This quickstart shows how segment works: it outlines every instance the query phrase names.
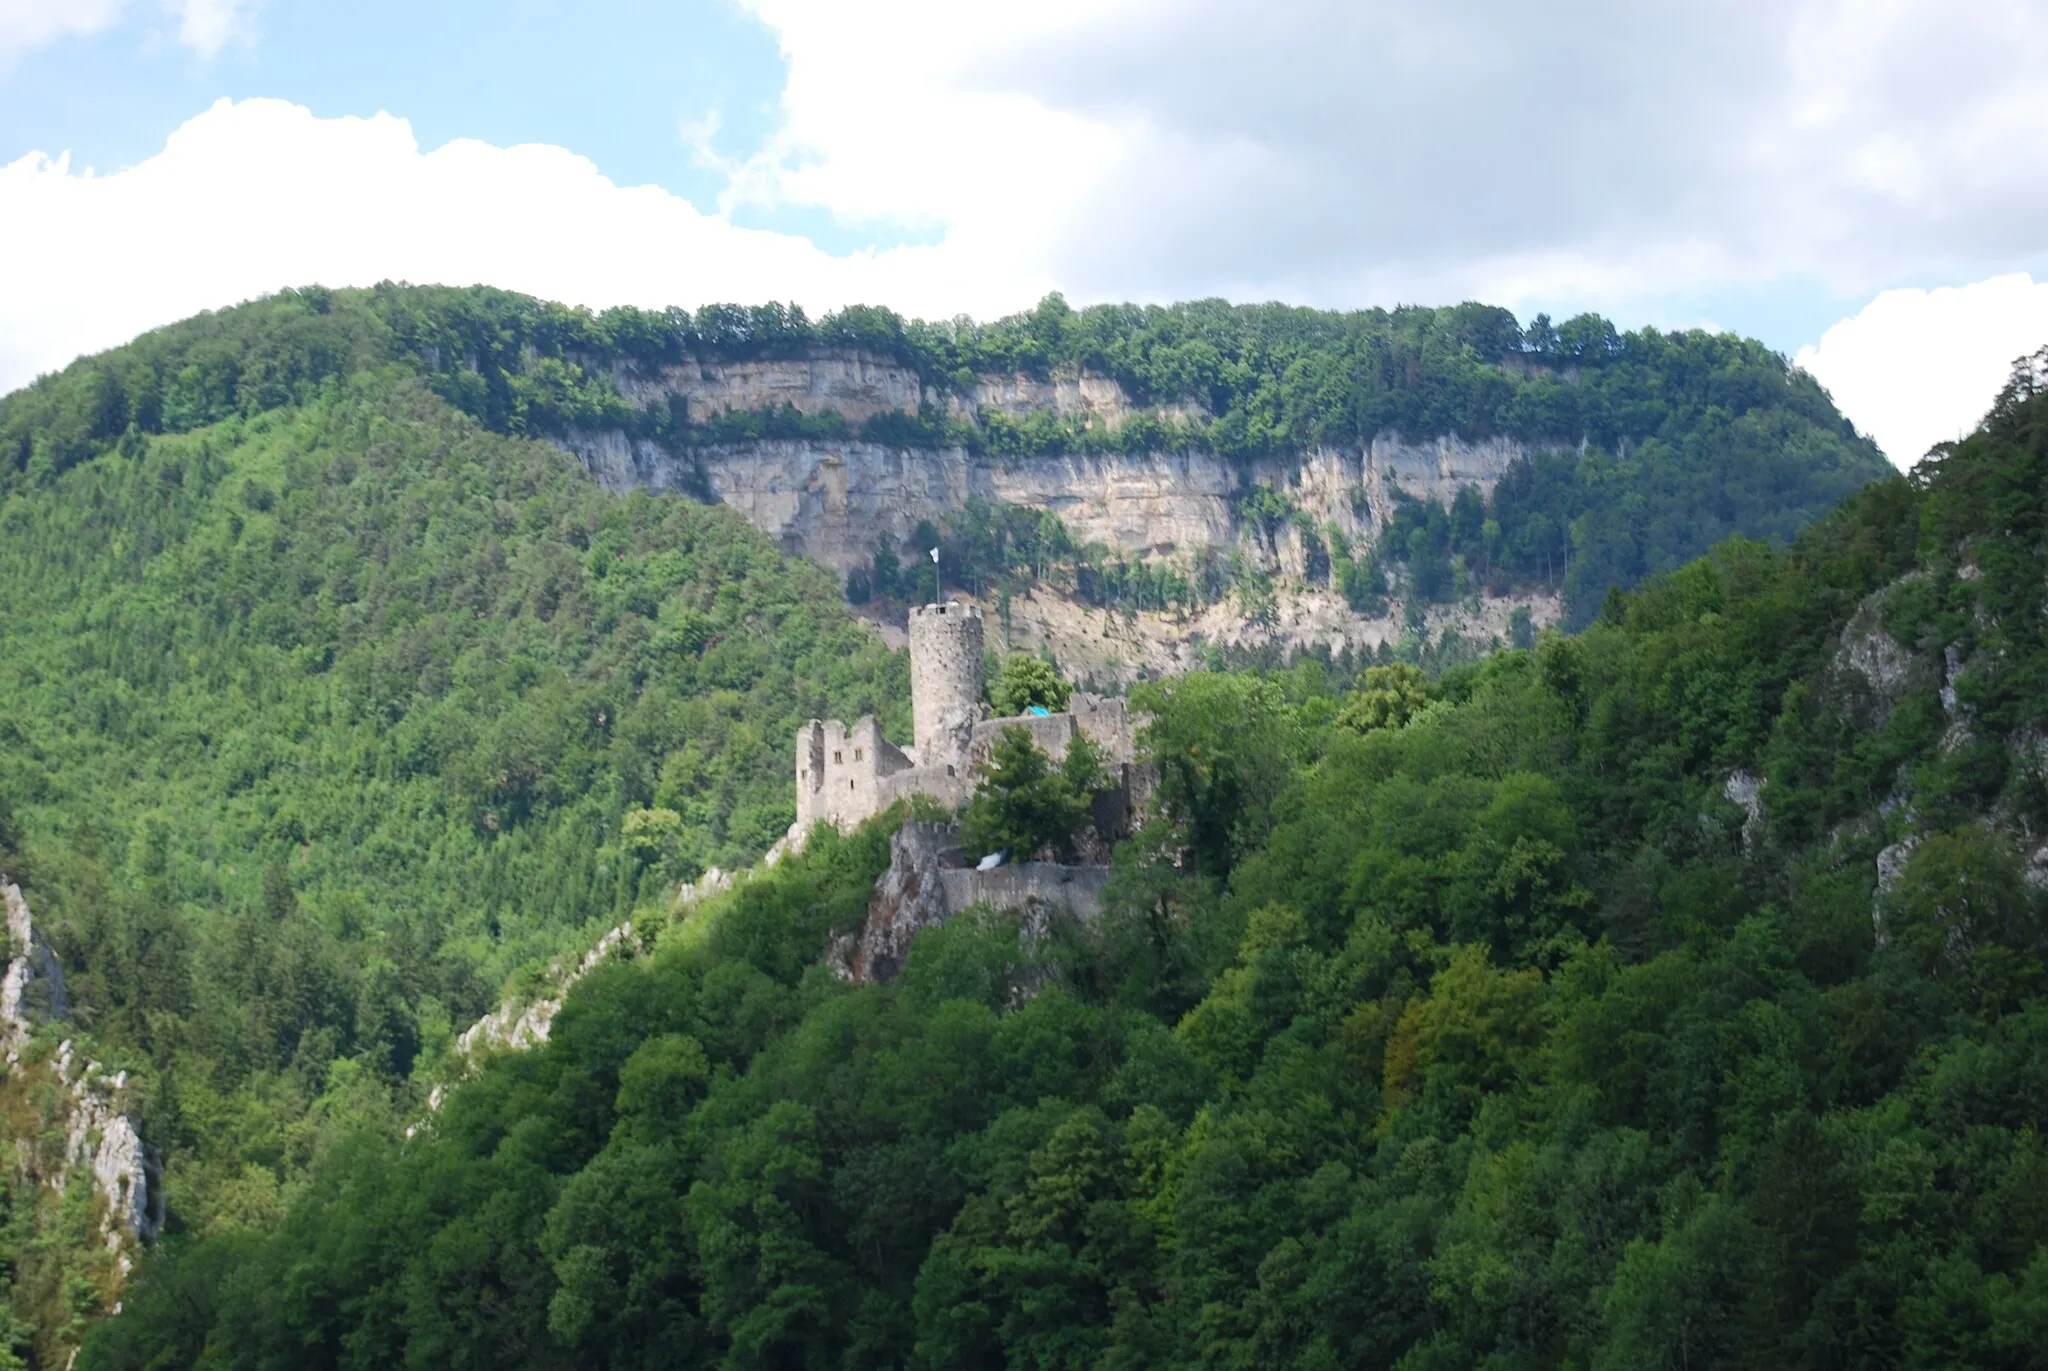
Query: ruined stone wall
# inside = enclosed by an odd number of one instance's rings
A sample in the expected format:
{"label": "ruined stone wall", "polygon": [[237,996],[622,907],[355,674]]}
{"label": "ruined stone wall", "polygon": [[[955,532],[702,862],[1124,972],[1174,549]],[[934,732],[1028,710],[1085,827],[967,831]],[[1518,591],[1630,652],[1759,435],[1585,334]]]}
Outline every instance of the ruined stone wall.
{"label": "ruined stone wall", "polygon": [[949,913],[956,913],[979,903],[1000,909],[1023,908],[1034,905],[1063,911],[1088,920],[1100,914],[1102,895],[1112,873],[1108,866],[1072,866],[1042,862],[1022,862],[985,871],[969,868],[941,868],[938,873]]}
{"label": "ruined stone wall", "polygon": [[1030,735],[1034,744],[1055,762],[1063,760],[1074,737],[1084,732],[1098,746],[1114,779],[1120,766],[1136,758],[1134,728],[1124,700],[1076,693],[1067,712],[980,720],[972,729],[968,755],[969,767],[977,776],[986,772],[995,743],[1008,728],[1021,727]]}
{"label": "ruined stone wall", "polygon": [[1098,696],[1083,692],[1074,694],[1069,707],[1077,728],[1088,735],[1103,752],[1105,761],[1113,765],[1132,761],[1137,755],[1135,733],[1142,720],[1133,720],[1124,699]]}
{"label": "ruined stone wall", "polygon": [[798,729],[795,747],[796,799],[796,830],[806,832],[825,817],[823,810],[824,765],[827,754],[825,744],[825,721],[812,719]]}
{"label": "ruined stone wall", "polygon": [[901,970],[916,934],[978,904],[1037,913],[1055,911],[1090,920],[1098,915],[1111,870],[1105,866],[1067,866],[1050,863],[1023,863],[982,871],[968,867],[956,825],[909,822],[891,838],[891,864],[876,883],[865,925],[847,950],[843,973],[858,981],[888,980]]}
{"label": "ruined stone wall", "polygon": [[968,752],[969,767],[977,776],[985,774],[990,767],[993,749],[1003,734],[1014,728],[1024,729],[1038,748],[1056,762],[1064,758],[1069,745],[1076,732],[1074,717],[1066,712],[1039,716],[1030,715],[982,720],[974,726]]}
{"label": "ruined stone wall", "polygon": [[883,780],[878,791],[878,810],[900,800],[923,796],[949,809],[957,809],[971,801],[976,781],[967,768],[950,765],[942,767],[916,767]]}
{"label": "ruined stone wall", "polygon": [[797,824],[804,831],[821,820],[848,829],[887,806],[898,791],[888,783],[913,769],[911,760],[884,737],[874,716],[866,716],[849,725],[837,720],[812,720],[799,731],[797,743]]}
{"label": "ruined stone wall", "polygon": [[1133,794],[1134,724],[1122,700],[1077,693],[1068,712],[984,720],[981,615],[976,607],[949,602],[912,609],[910,627],[915,754],[907,755],[884,739],[872,715],[847,725],[835,720],[811,720],[799,730],[796,742],[796,819],[789,840],[797,844],[820,821],[847,830],[900,800],[922,795],[955,810],[968,803],[989,766],[992,748],[1005,728],[1022,727],[1055,762],[1064,758],[1073,738],[1084,732],[1101,748],[1117,798],[1096,828],[1110,841],[1126,835],[1145,812],[1147,796]]}

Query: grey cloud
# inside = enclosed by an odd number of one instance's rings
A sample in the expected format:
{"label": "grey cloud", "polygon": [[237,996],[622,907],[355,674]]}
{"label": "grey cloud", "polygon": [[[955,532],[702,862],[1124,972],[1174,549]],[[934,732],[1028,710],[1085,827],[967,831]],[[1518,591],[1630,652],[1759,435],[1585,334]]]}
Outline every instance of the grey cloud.
{"label": "grey cloud", "polygon": [[1883,30],[1863,26],[1856,10],[1747,0],[1708,6],[1603,0],[1552,6],[1486,0],[1236,3],[1204,0],[1106,19],[1078,39],[1009,54],[976,75],[983,84],[1025,92],[1053,107],[1145,128],[1148,154],[1124,169],[1106,202],[1060,246],[1065,272],[1085,294],[1091,283],[1184,295],[1192,282],[1240,293],[1259,284],[1244,272],[1300,295],[1325,296],[1353,281],[1471,281],[1531,260],[1690,262],[1717,279],[1812,274],[1856,290],[1910,268],[1997,269],[2048,250],[2048,180],[2029,125],[2044,106],[2033,89],[2048,18],[2030,6],[1894,9]]}

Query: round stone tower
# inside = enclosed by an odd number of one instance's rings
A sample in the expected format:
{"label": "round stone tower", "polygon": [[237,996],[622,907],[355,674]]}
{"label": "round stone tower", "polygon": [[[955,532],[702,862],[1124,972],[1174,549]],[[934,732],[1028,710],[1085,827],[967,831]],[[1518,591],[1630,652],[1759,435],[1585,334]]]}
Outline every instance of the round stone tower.
{"label": "round stone tower", "polygon": [[973,725],[979,717],[984,682],[983,625],[978,608],[950,601],[911,608],[909,615],[909,641],[914,732],[918,764],[925,766],[964,766]]}

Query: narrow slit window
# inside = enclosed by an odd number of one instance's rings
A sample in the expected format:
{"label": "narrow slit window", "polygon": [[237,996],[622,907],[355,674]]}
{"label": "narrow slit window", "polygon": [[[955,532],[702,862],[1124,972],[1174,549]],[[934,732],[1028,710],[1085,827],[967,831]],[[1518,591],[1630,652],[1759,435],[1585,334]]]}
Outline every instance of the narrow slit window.
{"label": "narrow slit window", "polygon": [[864,759],[864,750],[856,747],[854,755],[856,762],[858,762]]}
{"label": "narrow slit window", "polygon": [[842,760],[842,753],[836,749],[833,754],[833,761],[835,765],[841,764]]}

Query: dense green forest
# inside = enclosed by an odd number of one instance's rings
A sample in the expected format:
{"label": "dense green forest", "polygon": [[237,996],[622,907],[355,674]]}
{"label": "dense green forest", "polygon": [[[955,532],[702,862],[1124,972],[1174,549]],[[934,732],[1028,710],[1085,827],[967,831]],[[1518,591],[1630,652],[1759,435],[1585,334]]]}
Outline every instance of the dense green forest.
{"label": "dense green forest", "polygon": [[[1146,688],[1147,748],[1163,770],[1156,824],[1124,848],[1102,919],[1042,933],[990,912],[921,935],[899,981],[850,987],[820,962],[828,939],[858,922],[887,851],[887,823],[835,836],[662,930],[653,953],[587,978],[540,1049],[494,1060],[414,1139],[361,1128],[324,1149],[276,1222],[167,1237],[131,1287],[126,1313],[94,1327],[80,1367],[966,1367],[2034,1367],[2048,1341],[2048,945],[2028,855],[2048,834],[2048,352],[2018,370],[1981,431],[1904,476],[1870,486],[1786,546],[1738,539],[1605,605],[1588,629],[1429,678],[1387,667],[1344,689],[1313,659],[1273,673],[1201,673]],[[1899,643],[1897,670],[1873,685],[1837,661],[1849,624]]]}
{"label": "dense green forest", "polygon": [[[448,1037],[495,1003],[508,978],[572,949],[706,865],[748,863],[793,820],[790,739],[802,718],[876,711],[904,728],[905,664],[847,618],[830,575],[779,555],[734,513],[681,500],[607,495],[553,446],[486,433],[399,368],[323,382],[295,403],[161,437],[128,430],[109,452],[17,484],[0,506],[0,801],[27,861],[6,858],[67,970],[78,1033],[109,1065],[136,1069],[144,1132],[166,1155],[173,1226],[205,1233],[265,1225],[330,1136],[413,1109]],[[0,1244],[21,1254],[35,1226],[21,1213]],[[23,1317],[47,1328],[54,1315],[28,1301]]]}
{"label": "dense green forest", "polygon": [[[606,494],[547,439],[574,425],[613,422],[678,448],[812,420],[788,413],[734,417],[730,433],[678,411],[645,415],[620,400],[609,368],[857,344],[904,359],[944,392],[978,369],[1100,367],[1149,402],[1193,396],[1210,418],[1133,434],[1250,454],[1405,422],[1520,434],[1538,392],[1589,445],[1512,473],[1469,541],[1470,508],[1406,513],[1399,547],[1359,561],[1332,543],[1327,574],[1367,595],[1401,595],[1446,565],[1452,593],[1510,566],[1519,509],[1569,531],[1539,573],[1588,605],[1728,528],[1783,536],[1882,465],[1809,381],[1753,345],[1698,335],[1620,334],[1579,321],[1567,342],[1477,307],[1332,315],[1262,306],[1070,311],[1055,300],[1013,320],[929,326],[857,309],[813,323],[786,307],[586,315],[499,291],[393,287],[291,292],[152,333],[0,401],[0,866],[20,880],[69,977],[76,1017],[29,1048],[39,1061],[67,1034],[110,1070],[125,1068],[144,1132],[165,1157],[171,1215],[157,1280],[198,1280],[308,1222],[350,1158],[399,1145],[456,1030],[626,915],[660,918],[675,881],[755,859],[791,821],[789,736],[801,718],[878,711],[894,737],[907,738],[906,666],[847,616],[831,576],[783,557],[731,512],[678,499]],[[732,1076],[815,1007],[814,928],[844,922],[882,849],[875,834],[814,856],[748,897],[810,912],[764,919],[756,953],[692,930],[662,954],[702,972],[736,1039],[694,1029],[709,1081]],[[106,1301],[83,1192],[52,1200],[25,1187],[0,1181],[0,1355],[55,1366]],[[1159,566],[1074,548],[1056,522],[1014,510],[967,510],[944,530],[949,584],[1064,561],[1076,593],[1102,605],[1206,602],[1234,590],[1227,562],[1178,587]],[[1129,877],[1173,928],[1171,988],[1140,996],[1162,1030],[1203,996],[1241,914],[1213,859],[1177,886],[1152,848]],[[1263,805],[1317,765],[1361,663],[1346,659],[1267,679],[1287,721],[1250,784]],[[1022,444],[1105,443],[1102,433],[943,432],[998,461]],[[1143,975],[1077,947],[1051,1006],[1097,977]],[[1689,529],[1657,522],[1655,493],[1693,482],[1702,514]],[[1345,403],[1311,399],[1303,378],[1356,363]],[[1282,494],[1256,487],[1243,497],[1246,520],[1295,520]],[[1626,543],[1627,557],[1586,560],[1603,528]],[[1718,506],[1713,483],[1738,469],[1755,478]],[[565,1141],[558,1178],[596,1155]],[[887,420],[922,442],[933,416]],[[1229,364],[1197,385],[1206,347]]]}
{"label": "dense green forest", "polygon": [[[585,312],[502,291],[385,285],[366,291],[299,290],[185,322],[75,365],[0,403],[0,488],[41,481],[136,435],[171,434],[305,400],[363,367],[390,362],[420,374],[436,393],[495,432],[539,436],[613,426],[684,457],[706,445],[766,438],[856,438],[902,445],[956,444],[991,461],[1041,453],[1203,448],[1239,458],[1366,442],[1384,432],[1518,437],[1536,450],[1472,511],[1418,508],[1380,559],[1422,603],[1472,589],[1540,585],[1562,590],[1574,626],[1596,614],[1608,588],[1674,569],[1727,535],[1785,538],[1889,467],[1811,378],[1756,342],[1702,332],[1619,331],[1597,315],[1521,327],[1509,311],[1475,304],[1334,313],[1276,305],[1068,306],[1059,296],[995,323],[907,321],[884,309],[855,306],[813,322],[792,305]],[[641,410],[622,398],[617,371],[800,355],[821,347],[858,347],[913,367],[933,395],[968,394],[978,374],[1085,369],[1115,378],[1143,409],[1117,429],[1039,411],[1021,422],[986,408],[963,418],[936,404],[876,416],[856,428],[838,414],[804,415],[791,408],[695,416],[678,400]],[[1216,599],[1223,566],[1175,570],[1097,555],[1075,559],[1082,594],[1105,604],[1171,608]],[[1031,563],[974,556],[948,567],[961,585]],[[1362,560],[1346,591],[1360,608],[1383,608],[1384,594]]]}

